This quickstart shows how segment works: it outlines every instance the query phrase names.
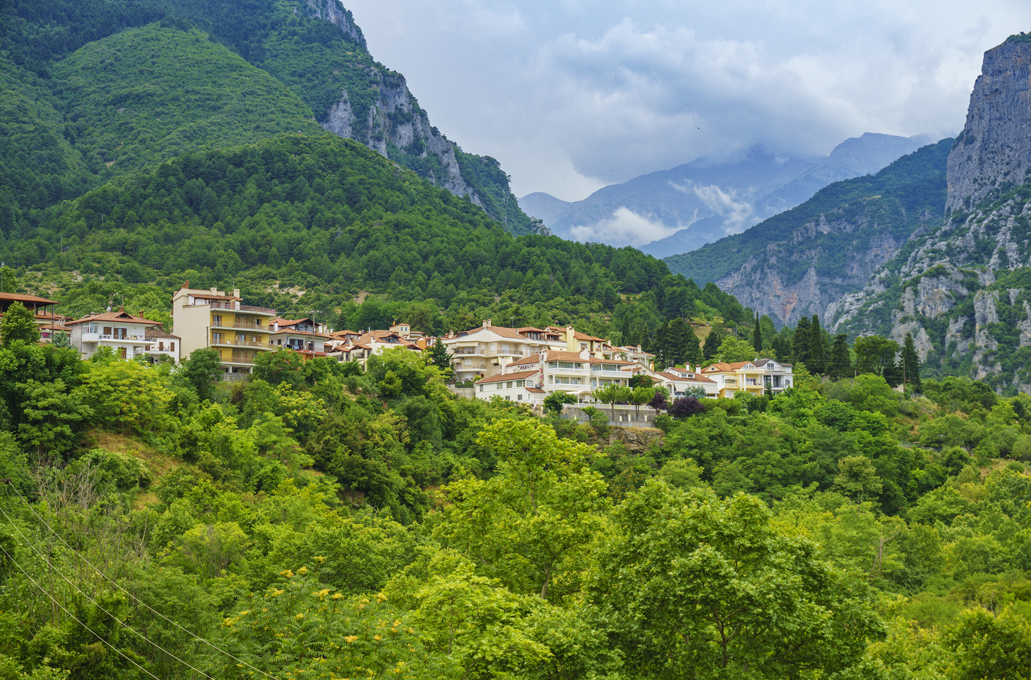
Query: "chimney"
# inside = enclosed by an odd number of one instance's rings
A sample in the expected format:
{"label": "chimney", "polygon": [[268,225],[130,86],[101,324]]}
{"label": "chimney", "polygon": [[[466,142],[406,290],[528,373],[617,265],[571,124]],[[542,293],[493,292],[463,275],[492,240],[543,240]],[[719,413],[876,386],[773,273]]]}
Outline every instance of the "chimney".
{"label": "chimney", "polygon": [[483,322],[483,328],[487,328],[491,327],[492,324],[491,319],[485,319]]}
{"label": "chimney", "polygon": [[216,287],[211,287],[210,290],[211,294],[216,295],[218,294],[218,291]]}
{"label": "chimney", "polygon": [[188,289],[189,287],[190,282],[191,281],[187,280],[183,283],[182,288],[184,289]]}
{"label": "chimney", "polygon": [[233,289],[233,296],[239,298],[240,296],[240,289]]}

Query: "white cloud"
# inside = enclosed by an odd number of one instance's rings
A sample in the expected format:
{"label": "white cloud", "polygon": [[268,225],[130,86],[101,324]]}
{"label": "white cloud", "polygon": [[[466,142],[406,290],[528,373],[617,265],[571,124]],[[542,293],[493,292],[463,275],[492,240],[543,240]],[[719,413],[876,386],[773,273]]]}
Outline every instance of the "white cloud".
{"label": "white cloud", "polygon": [[624,207],[619,207],[612,216],[593,225],[577,225],[568,230],[575,240],[583,242],[603,242],[621,246],[626,245],[641,246],[669,236],[683,227],[667,227],[660,222],[651,220]]}
{"label": "white cloud", "polygon": [[871,132],[938,137],[959,132],[983,52],[1031,24],[1031,4],[1024,0],[907,0],[869,0],[863,3],[828,3],[824,0],[722,0],[718,3],[685,3],[680,0],[458,0],[346,0],[377,59],[403,73],[434,124],[469,152],[493,155],[511,175],[517,196],[542,189],[568,200],[583,198],[585,190],[691,161],[699,156],[727,154],[758,144],[787,155],[825,154],[845,138]]}
{"label": "white cloud", "polygon": [[726,191],[715,185],[707,186],[696,186],[692,187],[694,194],[710,209],[722,217],[726,235],[738,233],[755,224],[752,204],[745,200],[737,200],[732,192]]}

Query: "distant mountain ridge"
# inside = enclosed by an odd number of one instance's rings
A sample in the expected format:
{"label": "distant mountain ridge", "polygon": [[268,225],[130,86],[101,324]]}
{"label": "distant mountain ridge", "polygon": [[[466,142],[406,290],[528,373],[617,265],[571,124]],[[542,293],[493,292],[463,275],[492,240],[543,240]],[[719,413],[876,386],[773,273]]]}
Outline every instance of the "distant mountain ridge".
{"label": "distant mountain ridge", "polygon": [[908,138],[871,133],[842,142],[827,157],[819,159],[794,159],[778,155],[758,146],[734,162],[718,162],[703,158],[672,169],[643,175],[622,184],[604,187],[582,201],[568,203],[541,192],[520,198],[520,205],[527,214],[540,219],[557,235],[571,240],[596,241],[618,246],[632,245],[657,258],[690,251],[729,234],[740,232],[766,218],[790,208],[811,197],[817,190],[835,181],[876,172],[904,154],[914,151],[929,140],[923,137]]}

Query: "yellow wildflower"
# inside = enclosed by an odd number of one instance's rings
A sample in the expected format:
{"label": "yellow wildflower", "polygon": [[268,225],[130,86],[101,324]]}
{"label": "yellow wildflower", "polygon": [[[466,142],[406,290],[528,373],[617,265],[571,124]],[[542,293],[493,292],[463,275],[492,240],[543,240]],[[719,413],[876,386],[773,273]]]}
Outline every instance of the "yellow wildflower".
{"label": "yellow wildflower", "polygon": [[344,637],[345,642],[350,643],[351,643],[355,642],[358,638],[358,636],[353,635]]}
{"label": "yellow wildflower", "polygon": [[378,603],[382,603],[386,601],[387,597],[382,592],[377,594],[377,601]]}
{"label": "yellow wildflower", "polygon": [[382,636],[378,634],[374,636],[374,640],[376,641],[380,641],[382,638]]}
{"label": "yellow wildflower", "polygon": [[295,617],[296,620],[301,620],[304,618],[304,614],[302,613],[298,613]]}
{"label": "yellow wildflower", "polygon": [[283,594],[285,592],[281,589],[274,589],[274,590],[270,592],[270,596],[273,597],[277,597]]}
{"label": "yellow wildflower", "polygon": [[306,567],[302,566],[302,567],[298,569],[297,573],[301,575],[304,575],[308,573],[308,571]]}
{"label": "yellow wildflower", "polygon": [[341,597],[343,597],[341,593],[338,592],[334,594],[331,599],[338,600],[343,598]]}
{"label": "yellow wildflower", "polygon": [[313,558],[317,563],[322,564],[326,559],[326,557],[322,556],[316,556]]}
{"label": "yellow wildflower", "polygon": [[280,575],[282,575],[287,578],[291,578],[294,574],[290,569],[287,569],[282,572],[280,572]]}

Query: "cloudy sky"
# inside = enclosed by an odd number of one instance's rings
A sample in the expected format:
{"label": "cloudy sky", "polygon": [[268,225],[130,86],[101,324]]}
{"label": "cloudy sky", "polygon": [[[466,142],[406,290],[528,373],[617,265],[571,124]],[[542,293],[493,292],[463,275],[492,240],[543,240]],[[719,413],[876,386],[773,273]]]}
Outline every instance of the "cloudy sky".
{"label": "cloudy sky", "polygon": [[980,70],[983,53],[1013,33],[1031,30],[1031,2],[1024,0],[868,0],[859,3],[822,0],[448,0],[342,0],[364,32],[374,58],[405,75],[410,88],[437,127],[468,152],[495,156],[510,175],[516,196],[542,190],[565,200],[580,200],[599,187],[708,156],[728,156],[759,143],[789,156],[826,155],[839,141],[868,132],[946,137],[961,130],[973,82]]}

